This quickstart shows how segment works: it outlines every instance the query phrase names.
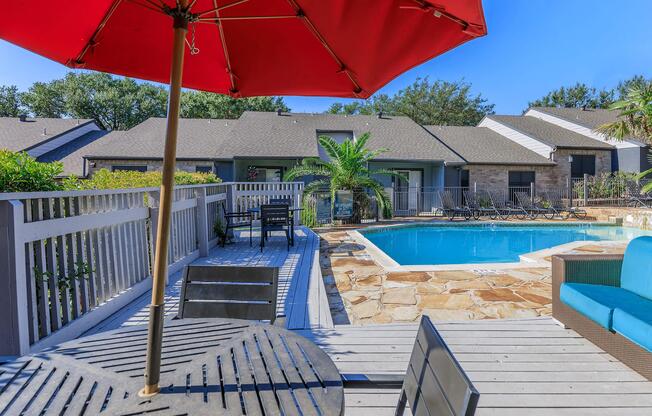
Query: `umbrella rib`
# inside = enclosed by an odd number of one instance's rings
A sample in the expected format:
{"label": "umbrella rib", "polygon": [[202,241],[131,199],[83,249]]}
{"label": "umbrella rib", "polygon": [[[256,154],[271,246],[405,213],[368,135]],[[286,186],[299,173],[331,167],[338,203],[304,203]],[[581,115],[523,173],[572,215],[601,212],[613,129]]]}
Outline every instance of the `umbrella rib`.
{"label": "umbrella rib", "polygon": [[216,2],[214,2],[214,8],[212,9],[206,10],[202,12],[198,12],[196,16],[200,17],[213,12],[218,12],[225,9],[244,3],[250,1],[248,0],[239,0],[232,3],[226,4],[222,6],[217,6]]}
{"label": "umbrella rib", "polygon": [[[237,91],[236,87],[234,74],[233,74],[227,45],[226,43],[223,25],[218,21],[214,22],[217,25],[223,52],[231,86],[230,92],[234,93]],[[219,13],[220,9],[217,5],[217,0],[213,0],[213,4],[215,8],[214,12],[215,12],[216,17],[220,17]],[[231,3],[231,5],[235,5],[235,3]],[[242,2],[238,2],[239,5]],[[227,5],[222,7],[229,6]]]}
{"label": "umbrella rib", "polygon": [[102,30],[121,2],[123,0],[114,0],[111,6],[107,12],[89,40],[84,47],[75,60],[71,63],[75,65],[79,65],[83,63],[82,59],[83,59],[85,55],[92,45],[96,44],[96,40]]}
{"label": "umbrella rib", "polygon": [[[468,22],[446,11],[442,8],[428,5],[422,0],[414,0],[419,6],[414,8],[420,10],[432,10],[436,13],[438,13],[434,15],[437,17],[441,16],[445,17],[454,22],[462,26],[465,31],[469,26]],[[408,7],[402,7],[405,8],[410,8]]]}
{"label": "umbrella rib", "polygon": [[298,18],[294,15],[274,15],[272,16],[239,16],[223,17],[205,18],[201,18],[196,21],[203,22],[212,22],[227,21],[248,20],[252,20],[275,19],[279,19]]}
{"label": "umbrella rib", "polygon": [[325,39],[317,29],[307,15],[305,15],[295,0],[287,0],[290,5],[297,13],[297,17],[301,17],[304,23],[335,61],[340,68],[340,72],[344,72],[354,86],[353,92],[357,96],[363,91],[351,72],[350,70],[337,55],[326,41]]}

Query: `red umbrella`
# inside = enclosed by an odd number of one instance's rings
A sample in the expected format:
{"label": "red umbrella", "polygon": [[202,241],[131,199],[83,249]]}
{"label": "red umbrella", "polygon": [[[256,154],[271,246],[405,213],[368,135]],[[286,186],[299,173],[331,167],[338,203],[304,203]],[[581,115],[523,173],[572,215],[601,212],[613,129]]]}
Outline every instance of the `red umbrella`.
{"label": "red umbrella", "polygon": [[181,86],[235,96],[292,95],[349,97],[365,98],[403,72],[469,40],[487,34],[480,0],[175,0],[67,0],[63,2],[47,0],[5,2],[0,18],[0,38],[71,67],[90,69],[159,82],[170,82],[168,117],[153,283],[145,395],[158,392],[162,326],[164,284],[167,271],[167,252],[175,159],[180,90]]}

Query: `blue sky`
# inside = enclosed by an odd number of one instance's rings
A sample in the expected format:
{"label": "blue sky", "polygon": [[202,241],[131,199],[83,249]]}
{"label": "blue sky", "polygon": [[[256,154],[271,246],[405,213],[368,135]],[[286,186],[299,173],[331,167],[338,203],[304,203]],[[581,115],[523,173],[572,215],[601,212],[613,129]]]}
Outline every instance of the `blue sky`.
{"label": "blue sky", "polygon": [[[468,43],[404,74],[384,87],[381,92],[392,94],[411,83],[418,77],[428,76],[432,79],[457,80],[462,78],[473,85],[474,92],[480,93],[496,106],[497,113],[518,114],[526,107],[527,103],[562,85],[570,85],[580,81],[598,87],[612,87],[620,80],[639,74],[652,78],[652,25],[646,24],[646,17],[652,16],[652,0],[622,0],[618,2],[603,0],[483,0],[489,32],[488,36]],[[36,81],[46,81],[63,76],[69,70],[62,66],[0,40],[0,84],[14,84],[24,90]],[[328,108],[330,103],[343,100],[324,98],[287,97],[286,101],[293,111],[320,112]]]}

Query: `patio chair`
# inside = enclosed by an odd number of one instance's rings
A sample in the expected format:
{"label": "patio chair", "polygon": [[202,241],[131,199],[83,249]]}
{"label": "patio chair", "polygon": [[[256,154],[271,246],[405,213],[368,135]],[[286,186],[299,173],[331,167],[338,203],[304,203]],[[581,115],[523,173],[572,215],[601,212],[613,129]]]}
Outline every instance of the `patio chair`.
{"label": "patio chair", "polygon": [[227,237],[222,240],[222,248],[226,243],[228,236],[228,231],[236,228],[249,226],[249,238],[250,246],[254,245],[253,244],[253,238],[252,234],[253,228],[253,215],[249,212],[227,212],[224,204],[220,204],[222,208],[224,218],[226,222],[225,233]]}
{"label": "patio chair", "polygon": [[488,206],[483,206],[483,201],[487,203],[487,205],[491,205],[490,198],[486,197],[483,197],[480,191],[474,191],[464,190],[463,194],[466,204],[468,208],[472,213],[473,218],[477,220],[482,216],[491,216],[496,214],[495,208]]}
{"label": "patio chair", "polygon": [[[560,192],[550,191],[544,191],[543,194],[544,199],[548,202],[549,208],[553,211],[555,216],[558,216],[564,219],[568,219],[571,215],[578,219],[582,219],[586,218],[587,214],[585,210],[578,207],[567,207],[564,203],[561,196]],[[564,213],[566,214],[564,217]]]}
{"label": "patio chair", "polygon": [[469,220],[472,216],[472,211],[467,207],[460,207],[456,204],[450,191],[439,191],[439,195],[442,203],[442,210],[444,214],[449,220],[453,221],[456,216],[459,216],[465,220]]}
{"label": "patio chair", "polygon": [[553,219],[555,214],[554,211],[549,208],[544,208],[540,206],[534,201],[529,193],[525,192],[514,192],[518,203],[518,209],[522,210],[530,219],[536,219],[540,215],[547,219]]}
{"label": "patio chair", "polygon": [[625,188],[626,205],[632,207],[639,207],[648,208],[652,207],[652,196],[642,192],[640,184],[635,181],[629,180],[625,183],[626,190]]}
{"label": "patio chair", "polygon": [[401,387],[401,392],[395,413],[398,416],[403,415],[407,404],[409,404],[412,415],[430,415],[473,416],[475,412],[480,395],[428,317],[423,316],[421,321],[406,373],[404,377],[400,376],[366,374],[342,374],[344,388],[394,388]]}
{"label": "patio chair", "polygon": [[504,220],[509,219],[510,216],[513,216],[519,219],[525,219],[525,217],[520,209],[515,208],[511,206],[506,202],[505,195],[501,192],[493,190],[495,191],[486,191],[493,208],[495,215],[490,216],[491,219],[499,219]]}
{"label": "patio chair", "polygon": [[285,233],[287,240],[287,250],[293,243],[291,233],[293,229],[292,219],[289,212],[289,206],[284,204],[266,204],[260,206],[261,225],[260,250],[262,251],[270,232],[275,231],[282,231]]}
{"label": "patio chair", "polygon": [[285,204],[291,206],[292,206],[292,199],[290,198],[270,198],[269,200],[269,204]]}
{"label": "patio chair", "polygon": [[178,314],[178,318],[226,318],[256,320],[269,320],[272,324],[276,318],[278,279],[278,267],[229,266],[207,265],[190,265],[185,268],[181,290]]}

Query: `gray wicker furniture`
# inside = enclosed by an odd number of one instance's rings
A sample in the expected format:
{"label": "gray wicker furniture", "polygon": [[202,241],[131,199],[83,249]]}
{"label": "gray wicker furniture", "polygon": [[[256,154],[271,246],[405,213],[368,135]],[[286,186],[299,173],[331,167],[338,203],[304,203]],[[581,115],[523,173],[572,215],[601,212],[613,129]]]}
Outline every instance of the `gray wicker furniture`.
{"label": "gray wicker furniture", "polygon": [[109,415],[113,416],[228,415],[315,415],[334,416],[343,414],[344,400],[342,382],[337,369],[327,354],[309,340],[279,327],[242,320],[218,319],[166,319],[162,350],[161,393],[149,399],[142,399],[137,394],[143,383],[147,337],[147,325],[127,327],[66,343],[53,350],[21,358],[0,367],[0,413],[4,415]]}
{"label": "gray wicker furniture", "polygon": [[267,320],[273,323],[276,318],[278,279],[278,267],[200,265],[190,265],[185,268],[180,297],[178,318],[229,318],[255,320]]}
{"label": "gray wicker furniture", "polygon": [[[651,325],[652,300],[636,293],[627,293],[630,286],[626,279],[637,278],[646,279],[641,287],[648,289],[652,280],[650,261],[645,264],[630,264],[623,267],[624,259],[622,255],[583,255],[561,255],[552,257],[552,273],[553,317],[595,344],[649,380],[652,380],[652,351],[643,346],[645,333],[652,337]],[[571,303],[564,292],[570,285],[585,290],[584,299],[579,296],[577,301]],[[623,319],[631,319],[633,325],[628,329],[628,322],[621,323]]]}

